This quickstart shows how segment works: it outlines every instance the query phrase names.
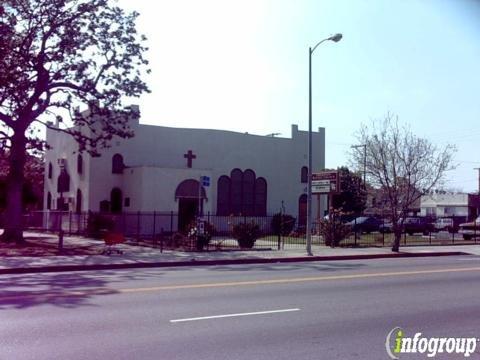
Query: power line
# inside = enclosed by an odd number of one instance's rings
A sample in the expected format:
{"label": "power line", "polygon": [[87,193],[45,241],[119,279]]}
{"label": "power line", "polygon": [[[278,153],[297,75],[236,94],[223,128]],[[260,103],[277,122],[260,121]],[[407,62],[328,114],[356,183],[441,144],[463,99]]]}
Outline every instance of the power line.
{"label": "power line", "polygon": [[352,145],[349,143],[333,142],[327,141],[326,144],[327,145],[345,146],[351,147],[350,146]]}

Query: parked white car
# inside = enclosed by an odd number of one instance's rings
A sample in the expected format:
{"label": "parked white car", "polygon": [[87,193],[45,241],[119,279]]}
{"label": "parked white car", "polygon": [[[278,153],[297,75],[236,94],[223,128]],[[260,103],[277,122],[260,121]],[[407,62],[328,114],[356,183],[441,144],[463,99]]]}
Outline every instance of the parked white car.
{"label": "parked white car", "polygon": [[480,215],[477,219],[472,222],[460,224],[459,227],[460,228],[459,233],[462,234],[462,235],[465,240],[469,240],[475,237],[480,237]]}
{"label": "parked white car", "polygon": [[447,231],[451,233],[453,232],[457,232],[459,229],[460,224],[458,223],[461,222],[457,219],[451,218],[439,218],[435,221],[434,225],[435,231]]}

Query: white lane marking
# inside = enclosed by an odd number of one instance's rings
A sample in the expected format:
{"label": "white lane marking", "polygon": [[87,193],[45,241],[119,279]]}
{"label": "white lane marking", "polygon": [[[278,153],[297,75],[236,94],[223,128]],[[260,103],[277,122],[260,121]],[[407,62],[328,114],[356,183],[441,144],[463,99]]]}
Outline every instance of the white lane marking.
{"label": "white lane marking", "polygon": [[456,260],[460,261],[480,261],[480,257],[474,257],[470,258],[462,258]]}
{"label": "white lane marking", "polygon": [[174,323],[183,322],[203,320],[223,318],[234,317],[246,316],[259,315],[289,312],[300,311],[300,309],[298,308],[291,308],[293,309],[288,309],[274,310],[255,312],[243,313],[229,314],[221,315],[217,315],[201,317],[189,318],[170,320],[170,323]]}

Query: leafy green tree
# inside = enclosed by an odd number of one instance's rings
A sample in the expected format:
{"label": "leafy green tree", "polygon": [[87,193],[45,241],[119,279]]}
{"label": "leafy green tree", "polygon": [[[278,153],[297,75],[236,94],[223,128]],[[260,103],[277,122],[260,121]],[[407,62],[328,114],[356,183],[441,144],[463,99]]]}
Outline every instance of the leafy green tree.
{"label": "leafy green tree", "polygon": [[[134,136],[128,125],[129,118],[140,116],[133,107],[126,107],[121,104],[128,97],[137,97],[149,90],[141,78],[148,63],[143,54],[147,49],[143,44],[145,37],[136,33],[135,23],[138,13],[127,13],[107,0],[3,0],[0,4],[0,146],[4,149],[8,148],[8,187],[5,231],[2,237],[4,241],[23,242],[23,234],[21,226],[22,190],[25,180],[25,166],[28,150],[43,149],[45,144],[38,136],[39,127],[44,126],[72,135],[79,145],[79,150],[97,154],[98,149],[108,146],[113,136],[126,137]],[[90,111],[81,113],[78,107],[88,104]],[[57,127],[51,124],[61,119],[64,125]]]}
{"label": "leafy green tree", "polygon": [[[24,209],[30,208],[37,209],[41,209],[43,204],[44,166],[44,161],[43,156],[39,156],[30,154],[27,154],[25,169],[25,180],[22,191],[22,205]],[[6,207],[7,189],[8,153],[4,151],[0,151],[0,213],[3,213]]]}
{"label": "leafy green tree", "polygon": [[339,210],[344,213],[359,214],[364,211],[366,207],[367,192],[361,177],[359,175],[352,172],[346,167],[341,167],[338,169],[340,180],[340,191],[338,194],[334,194],[332,200],[334,209]]}

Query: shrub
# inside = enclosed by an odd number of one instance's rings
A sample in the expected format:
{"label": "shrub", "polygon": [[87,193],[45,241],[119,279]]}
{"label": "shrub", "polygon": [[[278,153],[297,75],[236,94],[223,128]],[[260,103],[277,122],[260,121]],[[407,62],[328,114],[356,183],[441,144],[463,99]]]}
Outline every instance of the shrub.
{"label": "shrub", "polygon": [[253,248],[256,240],[261,234],[259,226],[253,222],[247,223],[241,223],[233,226],[233,236],[237,241],[241,248]]}
{"label": "shrub", "polygon": [[188,238],[196,241],[196,250],[200,251],[207,247],[212,237],[215,233],[215,227],[210,223],[204,220],[204,229],[203,234],[198,234],[197,229],[197,222],[193,221],[189,226],[188,231]]}
{"label": "shrub", "polygon": [[160,243],[163,248],[171,249],[175,249],[175,250],[179,249],[190,250],[192,241],[186,236],[179,232],[167,234],[166,233],[158,234],[156,240],[157,244]]}
{"label": "shrub", "polygon": [[114,218],[110,216],[105,214],[95,213],[90,213],[88,217],[87,228],[87,232],[89,237],[97,238],[98,239],[102,238],[105,233],[109,231],[113,231],[115,227],[115,223]]}
{"label": "shrub", "polygon": [[319,232],[321,236],[323,236],[326,246],[338,246],[340,242],[350,235],[351,231],[351,227],[341,222],[339,218],[333,217],[333,219],[321,220],[319,226]]}
{"label": "shrub", "polygon": [[287,214],[276,213],[272,218],[271,222],[271,226],[272,232],[276,235],[288,236],[293,230],[295,223],[296,219],[292,216]]}

